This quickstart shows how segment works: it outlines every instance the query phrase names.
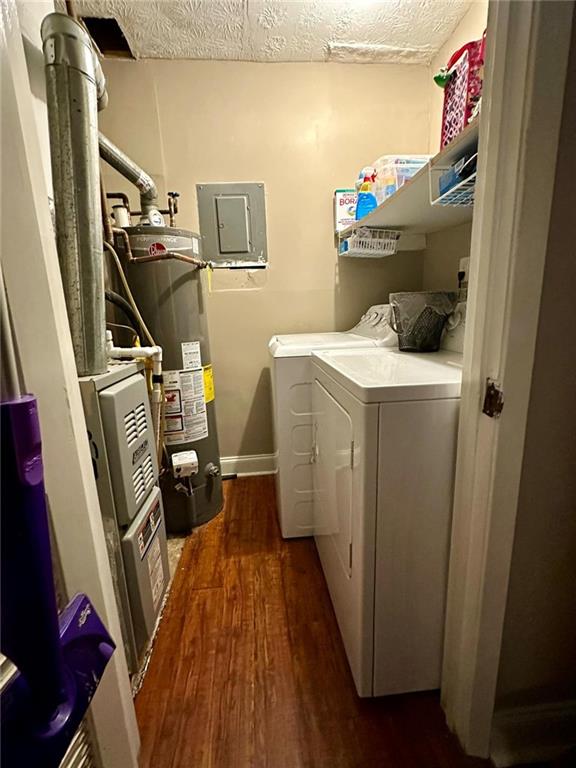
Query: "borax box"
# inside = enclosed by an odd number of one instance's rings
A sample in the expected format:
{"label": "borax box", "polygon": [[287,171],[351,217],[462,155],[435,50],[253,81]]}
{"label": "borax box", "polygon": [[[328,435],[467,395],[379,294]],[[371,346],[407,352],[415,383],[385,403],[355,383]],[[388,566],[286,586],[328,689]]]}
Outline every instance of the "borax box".
{"label": "borax box", "polygon": [[338,233],[355,223],[355,215],[357,199],[357,192],[353,189],[337,189],[334,194],[334,214],[335,232]]}

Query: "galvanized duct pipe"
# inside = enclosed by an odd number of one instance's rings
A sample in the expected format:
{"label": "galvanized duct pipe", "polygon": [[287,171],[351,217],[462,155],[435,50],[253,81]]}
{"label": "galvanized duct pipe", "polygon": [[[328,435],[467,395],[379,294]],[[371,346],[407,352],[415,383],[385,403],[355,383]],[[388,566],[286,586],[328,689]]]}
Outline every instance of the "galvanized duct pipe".
{"label": "galvanized duct pipe", "polygon": [[41,30],[44,53],[56,225],[56,240],[78,375],[82,376],[103,373],[107,369],[103,256],[99,178],[97,107],[103,108],[107,102],[104,77],[87,33],[79,23],[67,15],[54,13],[44,19]]}
{"label": "galvanized duct pipe", "polygon": [[[140,195],[142,216],[146,221],[140,222],[158,225],[162,218],[158,210],[158,193],[155,183],[151,177],[108,139],[100,132],[99,141],[100,156],[121,174],[138,188]],[[160,220],[154,218],[154,214],[160,215]],[[149,214],[153,214],[152,219]]]}

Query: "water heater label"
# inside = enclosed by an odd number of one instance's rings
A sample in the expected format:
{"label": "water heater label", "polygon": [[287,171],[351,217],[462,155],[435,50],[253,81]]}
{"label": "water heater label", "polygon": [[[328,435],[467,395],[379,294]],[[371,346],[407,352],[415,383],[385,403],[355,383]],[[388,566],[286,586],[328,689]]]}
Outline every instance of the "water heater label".
{"label": "water heater label", "polygon": [[181,342],[182,354],[182,366],[184,370],[196,370],[202,367],[201,358],[200,345],[200,341]]}
{"label": "water heater label", "polygon": [[208,427],[204,386],[204,378],[203,369],[196,370],[164,371],[165,399],[165,441],[167,445],[176,445],[199,440],[208,437]]}

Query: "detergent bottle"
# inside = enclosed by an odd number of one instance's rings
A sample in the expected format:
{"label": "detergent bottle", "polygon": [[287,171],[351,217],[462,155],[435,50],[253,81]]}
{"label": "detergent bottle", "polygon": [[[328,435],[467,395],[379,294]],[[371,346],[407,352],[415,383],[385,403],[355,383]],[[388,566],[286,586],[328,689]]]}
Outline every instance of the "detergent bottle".
{"label": "detergent bottle", "polygon": [[358,189],[356,212],[355,217],[357,221],[365,216],[377,207],[378,203],[373,191],[373,185],[375,181],[377,173],[375,167],[368,166],[362,169],[359,179],[363,179]]}

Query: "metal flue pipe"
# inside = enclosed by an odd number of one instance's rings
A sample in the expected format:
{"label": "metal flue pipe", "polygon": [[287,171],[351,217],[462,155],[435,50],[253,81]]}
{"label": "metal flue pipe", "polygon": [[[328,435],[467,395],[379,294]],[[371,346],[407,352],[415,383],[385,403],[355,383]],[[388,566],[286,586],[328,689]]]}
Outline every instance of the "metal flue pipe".
{"label": "metal flue pipe", "polygon": [[106,137],[100,132],[99,141],[100,157],[138,188],[140,195],[142,217],[147,221],[141,223],[159,224],[158,220],[150,220],[150,214],[156,214],[162,218],[158,210],[158,194],[156,185],[151,176],[142,169]]}
{"label": "metal flue pipe", "polygon": [[65,14],[53,13],[44,18],[41,30],[44,53],[55,211],[57,247],[78,376],[102,373],[107,369],[103,256],[99,178],[97,110],[107,104],[105,80],[99,63],[93,51],[88,34],[78,22]]}

